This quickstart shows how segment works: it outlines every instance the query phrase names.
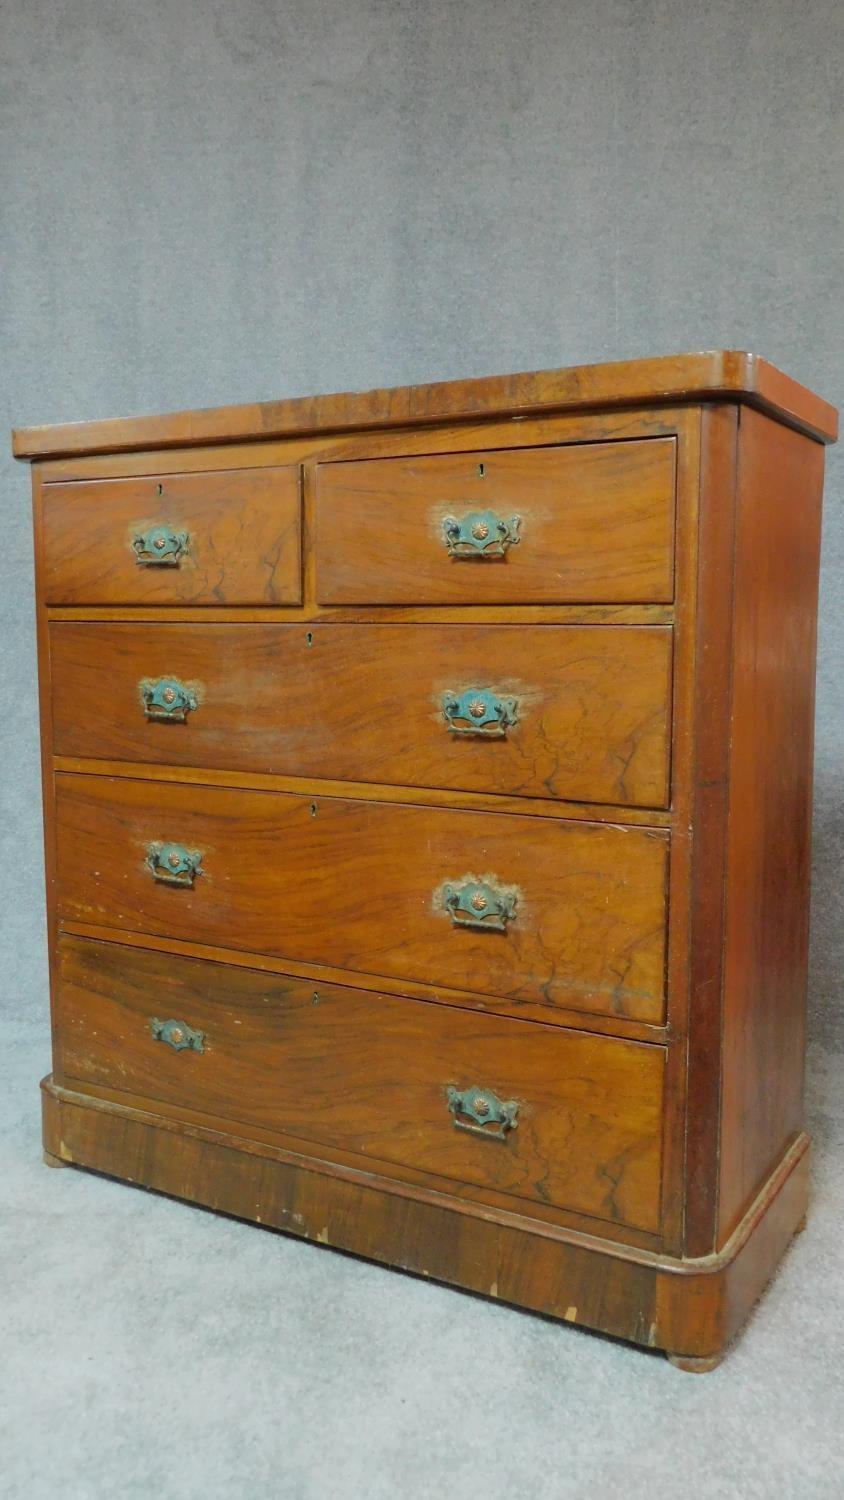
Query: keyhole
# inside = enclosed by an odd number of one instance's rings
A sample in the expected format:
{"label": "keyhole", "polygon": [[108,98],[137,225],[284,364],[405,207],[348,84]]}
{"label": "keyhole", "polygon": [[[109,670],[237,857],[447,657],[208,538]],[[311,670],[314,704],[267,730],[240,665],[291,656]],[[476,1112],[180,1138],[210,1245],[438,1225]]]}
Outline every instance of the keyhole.
{"label": "keyhole", "polygon": [[485,477],[485,464],[482,462],[477,465],[477,476],[481,478]]}
{"label": "keyhole", "polygon": [[317,803],[311,803],[310,808],[310,813],[312,817],[316,817],[317,813]]}
{"label": "keyhole", "polygon": [[306,643],[308,647],[313,647],[313,634],[310,630],[306,634]]}
{"label": "keyhole", "polygon": [[160,482],[157,487],[157,492],[160,497],[163,493],[163,486]]}
{"label": "keyhole", "polygon": [[314,991],[312,995],[312,1004],[315,1005],[319,1004],[320,997],[318,992]]}

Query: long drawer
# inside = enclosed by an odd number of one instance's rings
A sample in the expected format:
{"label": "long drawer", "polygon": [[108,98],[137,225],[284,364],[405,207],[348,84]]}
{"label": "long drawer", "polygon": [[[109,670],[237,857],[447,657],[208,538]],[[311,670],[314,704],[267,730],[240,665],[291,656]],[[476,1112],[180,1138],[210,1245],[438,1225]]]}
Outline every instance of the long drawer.
{"label": "long drawer", "polygon": [[234,948],[549,1007],[562,1007],[659,1023],[664,1014],[667,836],[664,832],[534,817],[183,785],[112,777],[60,774],[56,778],[59,918]]}
{"label": "long drawer", "polygon": [[52,604],[131,605],[292,605],[302,601],[302,580],[299,470],[290,466],[44,484],[43,493],[43,568],[45,601]]}
{"label": "long drawer", "polygon": [[317,466],[316,521],[317,598],[323,604],[489,604],[589,602],[669,602],[673,596],[675,441],[671,438],[650,439],[327,463]]}
{"label": "long drawer", "polygon": [[664,627],[469,625],[203,625],[59,623],[51,626],[54,744],[56,754],[513,794],[663,808],[668,796],[671,629]]}
{"label": "long drawer", "polygon": [[221,1117],[235,1126],[258,1126],[380,1162],[653,1231],[659,1224],[664,1048],[330,986],[157,953],[66,937],[60,940],[60,1069],[67,1079]]}

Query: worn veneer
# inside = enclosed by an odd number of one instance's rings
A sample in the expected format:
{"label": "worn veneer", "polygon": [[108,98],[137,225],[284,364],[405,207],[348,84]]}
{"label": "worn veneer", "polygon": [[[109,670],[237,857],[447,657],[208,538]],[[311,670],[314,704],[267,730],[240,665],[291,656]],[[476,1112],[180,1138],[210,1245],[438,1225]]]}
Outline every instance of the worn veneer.
{"label": "worn veneer", "polygon": [[[664,809],[668,802],[672,634],[669,626],[546,626],[530,632],[517,625],[310,624],[239,625],[78,623],[63,620],[50,627],[55,751],[63,757],[124,760],[335,780],[473,791]],[[148,716],[142,689],[176,675],[196,704],[177,722]],[[494,667],[496,701],[507,707],[506,734],[491,715],[479,734],[471,716],[472,686],[484,689]],[[97,699],[103,680],[109,681],[109,714],[95,717],[84,710]]]}
{"label": "worn veneer", "polygon": [[33,462],[54,1058],[43,1092],[45,1162],[77,1164],[665,1351],[680,1368],[703,1371],[717,1364],[807,1213],[809,1156],[802,1109],[816,599],[824,443],[837,435],[833,409],[757,356],[726,352],[21,432],[14,451]]}

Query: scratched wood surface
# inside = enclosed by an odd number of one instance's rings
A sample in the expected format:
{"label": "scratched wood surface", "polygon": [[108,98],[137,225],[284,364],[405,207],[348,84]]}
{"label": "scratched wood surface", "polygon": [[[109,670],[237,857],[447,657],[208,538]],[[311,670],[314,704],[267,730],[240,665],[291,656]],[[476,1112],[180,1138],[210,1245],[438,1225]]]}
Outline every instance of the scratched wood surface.
{"label": "scratched wood surface", "polygon": [[[211,944],[224,935],[231,946],[546,1005],[552,1018],[555,1005],[655,1022],[663,1019],[667,835],[642,829],[322,797],[216,789],[62,773],[56,777],[59,917]],[[504,932],[455,927],[444,904],[443,887],[471,877],[491,882],[516,895],[516,915]],[[174,842],[202,854],[203,871],[191,889],[157,882],[144,861],[153,842]]]}
{"label": "scratched wood surface", "polygon": [[[744,1321],[805,1215],[809,1184],[810,1151],[807,1136],[800,1136],[721,1254],[686,1262],[547,1224],[538,1226],[525,1210],[520,1214],[399,1181],[370,1167],[365,1172],[243,1137],[243,1132],[174,1119],[135,1102],[97,1098],[45,1078],[42,1089],[45,1147],[50,1165],[79,1164],[232,1214],[549,1315],[667,1351],[682,1368],[711,1368]],[[687,1364],[696,1357],[707,1362],[702,1367]]]}
{"label": "scratched wood surface", "polygon": [[[514,450],[496,450],[317,465],[316,473],[316,597],[321,604],[563,603],[572,601],[663,602],[673,598],[673,555],[675,443],[670,437],[649,440]],[[455,558],[448,554],[443,529],[446,520],[491,511],[503,522],[518,515],[520,540],[498,558]]]}
{"label": "scratched wood surface", "polygon": [[[55,1057],[88,1078],[45,1092],[45,1144],[52,1161],[72,1160],[282,1225],[295,1202],[302,1232],[669,1349],[681,1363],[713,1362],[752,1304],[805,1210],[808,1154],[801,1113],[819,443],[835,435],[834,411],[754,356],[718,354],[27,432],[16,451],[57,457],[33,472],[52,974],[60,991],[55,932],[140,956],[113,964],[108,982],[79,975],[55,1003]],[[529,1121],[529,1085],[544,1100],[519,1180],[496,1182],[421,1157],[442,1127],[417,1093],[426,1128],[413,1139],[404,1113],[394,1148],[368,1113],[364,1084],[370,1051],[393,1101],[398,1061],[410,1054],[440,1070],[448,1039],[455,1057],[525,1074],[512,1088]],[[133,1050],[142,992],[134,965],[159,964],[156,987],[166,993],[173,965],[202,965],[204,974],[176,986],[224,1030],[224,1055],[205,1053],[205,1112],[170,1095],[155,1107],[151,1054]],[[630,1208],[597,1208],[587,1172],[566,1180],[564,1107],[594,1184],[607,1169],[625,1193],[626,1170],[608,1150],[648,1091],[574,1043],[660,1056],[659,1215],[655,1172]],[[491,655],[525,701],[513,733],[496,744],[448,740],[436,695],[476,684],[441,681],[431,666],[433,641],[439,665],[473,672]],[[207,531],[231,564],[151,570],[153,594],[140,593],[130,531],[157,521],[196,533],[188,505],[212,496]],[[245,1033],[289,1061],[316,1122],[310,1143],[290,1101],[274,1148],[269,1085],[253,1092],[238,1044]],[[520,539],[500,562],[449,559],[441,522],[473,509],[520,516]],[[356,1145],[314,1086],[310,1041],[329,1016],[355,1076]],[[454,929],[441,889],[471,876],[495,881],[516,898],[506,933]],[[137,685],[159,671],[195,685],[200,705],[184,727],[144,723]],[[157,886],[143,860],[148,842],[172,839],[204,854],[194,889]],[[183,498],[182,515],[131,505],[116,543],[109,525],[131,495]],[[141,663],[152,640],[177,646],[191,669]],[[277,1001],[265,1031],[258,1001],[266,985]],[[239,670],[258,713],[244,724]],[[395,666],[411,689],[396,712]],[[426,1040],[412,1030],[417,1010],[426,1014]],[[589,1085],[581,1116],[575,1077]]]}
{"label": "scratched wood surface", "polygon": [[495,417],[533,416],[537,414],[676,402],[710,401],[717,397],[751,403],[827,442],[836,440],[839,414],[828,403],[760,356],[745,351],[715,350],[624,361],[356,392],[335,393],[126,419],[66,423],[20,429],[12,433],[15,456],[34,458],[60,454],[114,452],[144,448],[196,445],[331,431],[339,432]]}
{"label": "scratched wood surface", "polygon": [[823,470],[823,449],[752,411],[741,419],[737,489],[735,593],[733,603],[734,673],[729,730],[730,756],[724,967],[724,1054],[721,1098],[718,1244],[725,1241],[783,1151],[802,1129],[809,921],[815,664]]}
{"label": "scratched wood surface", "polygon": [[[211,474],[174,474],[44,485],[43,490],[43,596],[48,603],[107,605],[280,605],[300,603],[302,596],[301,527],[298,467],[292,465],[269,469],[233,469]],[[141,566],[132,545],[134,537],[157,525],[188,533],[188,549],[175,566]]]}
{"label": "scratched wood surface", "polygon": [[[433,1006],[333,985],[321,985],[64,936],[60,945],[61,1066],[65,1076],[255,1124],[399,1166],[405,1166],[651,1230],[659,1224],[663,1048]],[[503,1100],[518,1102],[516,1126],[501,1140],[458,1129],[447,1105],[447,1087],[491,1089]],[[176,1019],[205,1034],[205,1051],[176,1050],[151,1035],[150,1019]]]}
{"label": "scratched wood surface", "polygon": [[[64,622],[52,625],[54,749],[57,755],[451,789],[661,808],[668,802],[671,630],[664,627],[365,625],[186,625]],[[516,702],[516,720],[499,739],[452,732],[443,709],[444,696],[485,688]],[[145,719],[139,684],[175,677],[195,694],[198,706],[182,724]]]}

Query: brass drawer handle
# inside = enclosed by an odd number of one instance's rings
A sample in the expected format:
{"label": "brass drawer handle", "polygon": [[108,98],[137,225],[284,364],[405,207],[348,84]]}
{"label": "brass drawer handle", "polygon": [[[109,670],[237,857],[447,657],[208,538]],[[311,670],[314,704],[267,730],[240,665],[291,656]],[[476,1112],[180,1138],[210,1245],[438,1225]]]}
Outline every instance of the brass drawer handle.
{"label": "brass drawer handle", "polygon": [[461,521],[452,516],[446,516],[443,521],[443,533],[448,555],[457,558],[477,558],[484,559],[504,557],[509,546],[517,544],[520,540],[519,530],[522,518],[515,516],[503,520],[490,511],[468,513]]}
{"label": "brass drawer handle", "polygon": [[204,873],[201,866],[201,852],[190,852],[180,845],[173,843],[153,843],[148,846],[147,863],[155,880],[167,884],[192,887],[196,876]]}
{"label": "brass drawer handle", "polygon": [[197,700],[195,694],[176,679],[162,678],[155,682],[145,681],[140,684],[145,716],[150,719],[168,722],[186,722],[187,714],[197,708]]}
{"label": "brass drawer handle", "polygon": [[446,691],[442,700],[444,715],[450,731],[459,735],[491,738],[496,737],[506,737],[507,728],[516,723],[518,702],[515,698],[501,698],[489,689],[470,689],[458,694]]}
{"label": "brass drawer handle", "polygon": [[170,1019],[163,1021],[154,1016],[149,1023],[151,1033],[154,1039],[165,1043],[177,1051],[189,1049],[202,1054],[205,1050],[205,1033],[191,1028],[181,1021]]}
{"label": "brass drawer handle", "polygon": [[505,1140],[508,1131],[517,1128],[518,1102],[514,1100],[502,1101],[493,1091],[476,1086],[462,1091],[453,1086],[447,1086],[447,1102],[456,1128],[497,1140]]}
{"label": "brass drawer handle", "polygon": [[188,551],[188,532],[177,532],[165,526],[154,526],[145,532],[135,536],[132,543],[138,565],[143,566],[164,566],[177,567],[182,556]]}
{"label": "brass drawer handle", "polygon": [[516,918],[516,892],[502,890],[482,881],[467,879],[458,885],[447,883],[442,888],[443,904],[451,916],[453,925],[488,931],[506,931],[507,922]]}

